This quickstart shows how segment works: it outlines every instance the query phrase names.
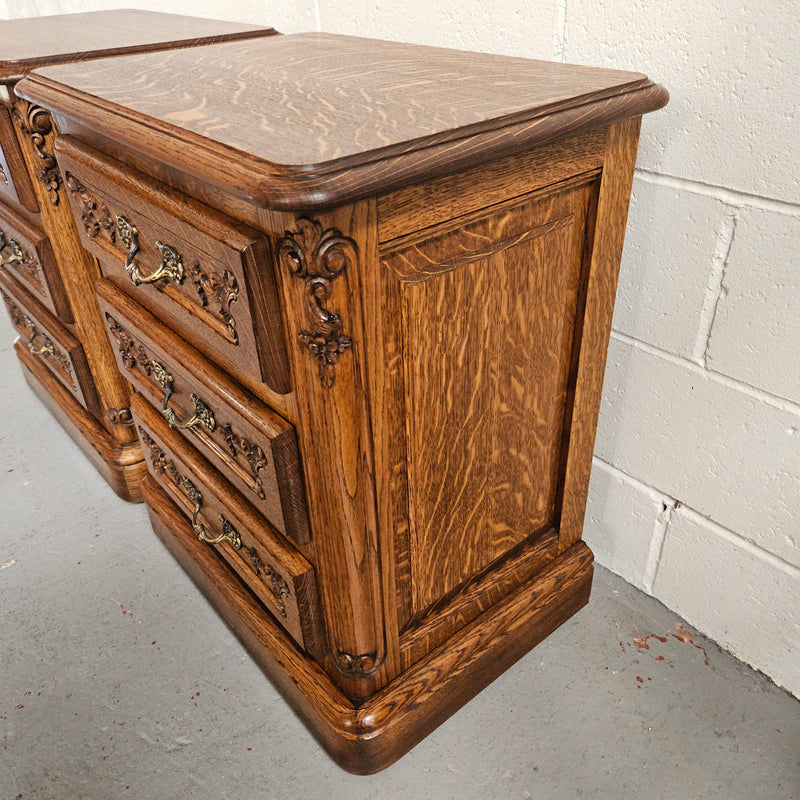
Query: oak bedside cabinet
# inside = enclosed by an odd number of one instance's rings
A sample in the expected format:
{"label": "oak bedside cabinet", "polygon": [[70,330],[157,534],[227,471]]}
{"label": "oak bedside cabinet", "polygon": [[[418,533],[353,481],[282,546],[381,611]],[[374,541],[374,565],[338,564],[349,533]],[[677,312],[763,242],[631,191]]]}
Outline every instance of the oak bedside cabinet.
{"label": "oak bedside cabinet", "polygon": [[14,97],[14,85],[36,66],[79,61],[136,52],[192,47],[216,42],[274,35],[275,29],[143,11],[121,10],[0,21],[0,40],[3,44],[0,59],[0,293],[20,337],[15,347],[27,381],[118,494],[128,500],[142,500],[141,481],[146,468],[129,409],[130,384],[119,376],[93,289],[101,274],[94,259],[81,246],[66,196],[68,191],[53,154],[53,124],[47,110]]}
{"label": "oak bedside cabinet", "polygon": [[55,150],[83,245],[100,263],[99,303],[120,371],[136,388],[130,405],[149,468],[143,489],[154,529],[332,756],[353,773],[377,772],[399,757],[589,600],[593,554],[580,540],[610,325],[641,116],[667,103],[667,91],[638,74],[322,34],[302,34],[40,69],[18,86],[17,93],[52,112],[59,134]]}

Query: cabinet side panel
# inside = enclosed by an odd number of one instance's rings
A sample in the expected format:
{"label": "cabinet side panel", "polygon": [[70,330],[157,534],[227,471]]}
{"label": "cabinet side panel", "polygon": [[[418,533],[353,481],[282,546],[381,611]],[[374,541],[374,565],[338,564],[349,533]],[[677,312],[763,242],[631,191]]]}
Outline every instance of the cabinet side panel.
{"label": "cabinet side panel", "polygon": [[390,290],[400,294],[400,318],[395,324],[400,346],[388,350],[403,353],[401,412],[396,415],[394,424],[405,425],[405,451],[408,485],[399,501],[407,504],[412,616],[418,615],[555,518],[573,329],[579,289],[583,232],[589,189],[586,182],[461,219],[458,228],[442,226],[383,255]]}

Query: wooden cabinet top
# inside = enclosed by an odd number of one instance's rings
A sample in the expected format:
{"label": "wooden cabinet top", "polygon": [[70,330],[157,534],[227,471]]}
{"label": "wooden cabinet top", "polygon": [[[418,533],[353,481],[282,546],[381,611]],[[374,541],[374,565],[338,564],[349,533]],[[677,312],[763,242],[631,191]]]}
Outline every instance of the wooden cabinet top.
{"label": "wooden cabinet top", "polygon": [[276,33],[273,28],[140,10],[129,9],[60,15],[0,21],[0,41],[3,45],[0,60],[0,83],[12,82],[36,67],[170,47],[184,47],[243,38],[260,37]]}
{"label": "wooden cabinet top", "polygon": [[187,51],[174,51],[59,66],[38,71],[18,86],[17,93],[66,117],[70,117],[172,167],[197,176],[257,204],[286,209],[333,204],[390,190],[417,180],[458,170],[528,147],[546,143],[660,108],[668,101],[667,92],[642,74],[327,34],[310,33],[233,42]]}

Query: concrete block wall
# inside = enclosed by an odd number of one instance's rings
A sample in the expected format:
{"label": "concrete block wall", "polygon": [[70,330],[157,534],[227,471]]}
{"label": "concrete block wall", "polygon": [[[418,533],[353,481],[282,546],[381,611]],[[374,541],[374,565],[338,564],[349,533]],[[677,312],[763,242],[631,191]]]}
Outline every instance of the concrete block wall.
{"label": "concrete block wall", "polygon": [[[656,6],[637,0],[443,0],[433,3],[416,0],[296,0],[229,0],[225,5],[207,0],[137,0],[139,7],[273,25],[286,33],[313,29],[646,72],[669,89],[672,103],[644,121],[623,261],[584,533],[598,561],[657,598],[716,641],[800,696],[800,258],[800,146],[797,77],[800,72],[800,2],[792,0],[777,9],[763,0],[702,3],[674,0]],[[129,6],[113,0],[4,0],[0,15],[20,16]]]}

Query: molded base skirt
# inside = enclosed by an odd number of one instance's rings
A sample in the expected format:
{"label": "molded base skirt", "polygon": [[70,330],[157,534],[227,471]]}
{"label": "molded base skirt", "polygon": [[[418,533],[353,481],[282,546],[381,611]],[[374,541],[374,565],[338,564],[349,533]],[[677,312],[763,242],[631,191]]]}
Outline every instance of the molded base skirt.
{"label": "molded base skirt", "polygon": [[377,772],[393,763],[588,602],[593,571],[591,550],[580,541],[551,562],[539,575],[504,598],[358,706],[348,699],[315,661],[302,652],[211,547],[198,542],[187,519],[149,476],[142,485],[155,532],[250,652],[258,664],[336,762],[351,773],[366,774]]}
{"label": "molded base skirt", "polygon": [[97,420],[71,395],[36,357],[30,354],[19,340],[15,343],[15,349],[22,366],[25,379],[33,391],[50,411],[119,497],[129,502],[143,502],[141,483],[146,471],[146,465],[139,441],[123,444],[115,441]]}

